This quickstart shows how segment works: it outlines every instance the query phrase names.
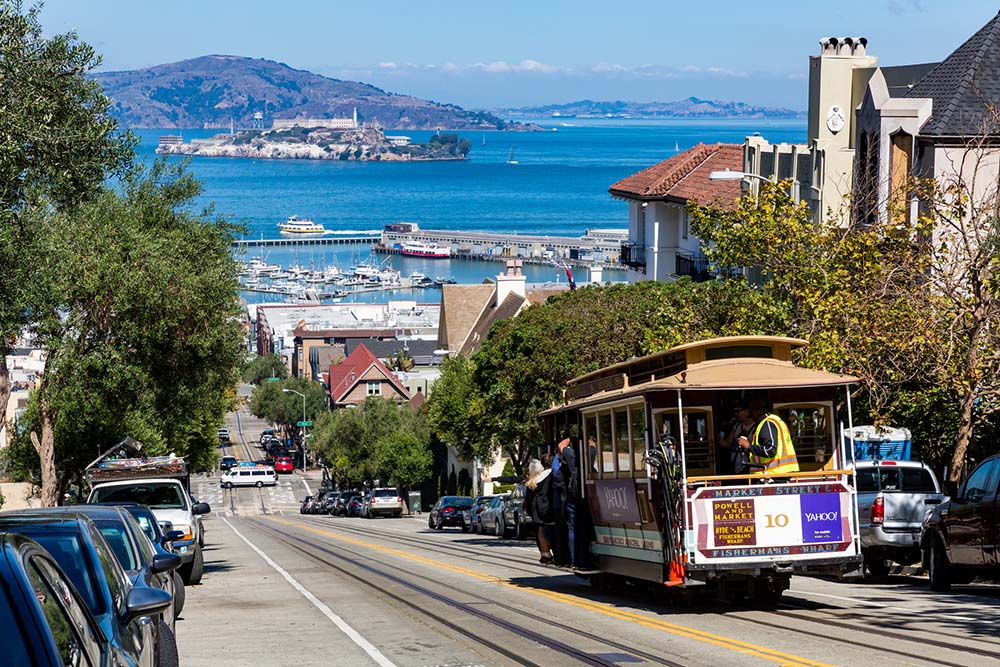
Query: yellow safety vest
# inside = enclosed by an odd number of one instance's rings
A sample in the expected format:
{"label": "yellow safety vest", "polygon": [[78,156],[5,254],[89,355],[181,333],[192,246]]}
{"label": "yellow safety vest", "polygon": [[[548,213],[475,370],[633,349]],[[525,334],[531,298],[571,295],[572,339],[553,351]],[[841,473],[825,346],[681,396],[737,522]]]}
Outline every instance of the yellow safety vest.
{"label": "yellow safety vest", "polygon": [[772,458],[766,458],[750,453],[750,463],[757,465],[764,465],[763,469],[756,469],[752,472],[759,474],[781,474],[799,471],[799,466],[789,430],[786,424],[776,415],[768,414],[759,422],[754,431],[752,444],[758,445],[759,434],[765,423],[770,422],[776,427],[778,438],[775,454]]}

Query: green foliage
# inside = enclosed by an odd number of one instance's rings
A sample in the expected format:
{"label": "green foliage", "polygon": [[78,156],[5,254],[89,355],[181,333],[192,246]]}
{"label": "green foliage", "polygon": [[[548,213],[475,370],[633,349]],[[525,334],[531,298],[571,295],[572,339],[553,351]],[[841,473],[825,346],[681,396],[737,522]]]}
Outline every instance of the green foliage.
{"label": "green foliage", "polygon": [[303,398],[299,394],[305,395],[305,421],[315,420],[317,416],[327,411],[326,395],[321,384],[306,378],[296,377],[288,377],[276,382],[263,382],[254,388],[250,400],[250,409],[252,414],[273,424],[282,425],[288,430],[295,430],[297,422],[303,420]]}
{"label": "green foliage", "polygon": [[284,362],[279,355],[273,354],[264,356],[255,356],[245,367],[243,373],[243,381],[258,385],[262,384],[266,379],[274,377],[281,379],[286,379],[289,375],[288,369]]}
{"label": "green foliage", "polygon": [[[493,492],[496,494],[509,493],[514,489],[515,485],[512,483],[501,484],[503,483],[494,483],[493,488]],[[513,476],[516,474],[510,458],[505,463],[502,473],[502,476],[507,477]]]}
{"label": "green foliage", "polygon": [[460,355],[443,361],[441,375],[435,383],[427,405],[429,423],[437,436],[455,448],[459,456],[466,460],[477,458],[484,461],[492,460],[493,443],[491,439],[480,437],[479,431],[483,404],[474,379],[474,365],[468,357]]}
{"label": "green foliage", "polygon": [[419,484],[429,476],[433,459],[430,447],[430,431],[424,414],[389,398],[371,397],[356,408],[338,410],[326,413],[317,420],[311,441],[313,449],[318,452],[327,463],[333,476],[344,484],[357,485],[377,479],[384,483],[389,481],[404,488]]}

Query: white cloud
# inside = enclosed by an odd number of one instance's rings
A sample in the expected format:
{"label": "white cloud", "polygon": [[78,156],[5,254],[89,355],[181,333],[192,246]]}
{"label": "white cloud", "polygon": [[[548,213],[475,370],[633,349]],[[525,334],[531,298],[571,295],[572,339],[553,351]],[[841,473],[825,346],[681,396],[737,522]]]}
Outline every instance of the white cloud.
{"label": "white cloud", "polygon": [[377,66],[381,69],[388,69],[393,70],[398,68],[397,64],[393,62],[380,62]]}
{"label": "white cloud", "polygon": [[628,72],[630,69],[622,65],[603,62],[590,66],[589,71],[593,73],[621,73]]}
{"label": "white cloud", "polygon": [[512,71],[512,67],[504,61],[495,61],[486,65],[477,64],[472,67],[481,67],[485,71],[493,73],[506,73]]}

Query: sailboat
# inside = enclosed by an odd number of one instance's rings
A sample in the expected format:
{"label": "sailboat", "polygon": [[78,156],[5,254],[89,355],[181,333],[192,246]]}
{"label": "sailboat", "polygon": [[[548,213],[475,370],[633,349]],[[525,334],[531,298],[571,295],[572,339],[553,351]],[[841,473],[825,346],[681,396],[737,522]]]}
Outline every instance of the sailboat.
{"label": "sailboat", "polygon": [[486,136],[487,135],[483,134],[482,139],[482,145],[486,145]]}
{"label": "sailboat", "polygon": [[508,155],[507,164],[515,165],[520,163],[515,159],[514,154],[514,149],[512,145]]}
{"label": "sailboat", "polygon": [[675,145],[674,152],[680,152],[680,150],[679,143],[675,141]]}

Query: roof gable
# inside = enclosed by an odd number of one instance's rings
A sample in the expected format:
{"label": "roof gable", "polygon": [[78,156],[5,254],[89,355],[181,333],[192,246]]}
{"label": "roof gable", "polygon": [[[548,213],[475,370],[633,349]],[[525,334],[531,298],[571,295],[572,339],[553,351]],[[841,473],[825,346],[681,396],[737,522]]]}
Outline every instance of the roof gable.
{"label": "roof gable", "polygon": [[490,284],[450,284],[442,286],[442,298],[438,342],[442,348],[450,350],[462,350],[473,328],[494,297],[495,293],[495,285]]}
{"label": "roof gable", "polygon": [[997,125],[987,108],[995,108],[1000,100],[1000,14],[998,14],[912,87],[906,96],[913,98],[931,98],[933,102],[932,117],[921,129],[921,135],[940,136],[972,136],[985,132],[997,134]]}
{"label": "roof gable", "polygon": [[406,399],[411,398],[410,394],[391,371],[362,344],[357,347],[344,361],[339,364],[331,366],[329,375],[328,392],[333,403],[339,403],[359,382],[368,381],[380,376],[392,384],[397,391]]}
{"label": "roof gable", "polygon": [[632,199],[670,199],[682,202],[697,200],[705,204],[714,203],[732,207],[740,197],[742,190],[740,181],[710,181],[710,172],[724,170],[741,171],[743,167],[743,147],[739,144],[726,144],[720,143],[709,145],[700,143],[692,148],[615,183],[608,189],[612,195]]}
{"label": "roof gable", "polygon": [[509,319],[516,316],[521,309],[527,302],[527,298],[512,291],[499,306],[487,308],[481,315],[470,332],[460,351],[465,354],[469,354],[479,348],[485,339],[494,323],[500,320]]}

